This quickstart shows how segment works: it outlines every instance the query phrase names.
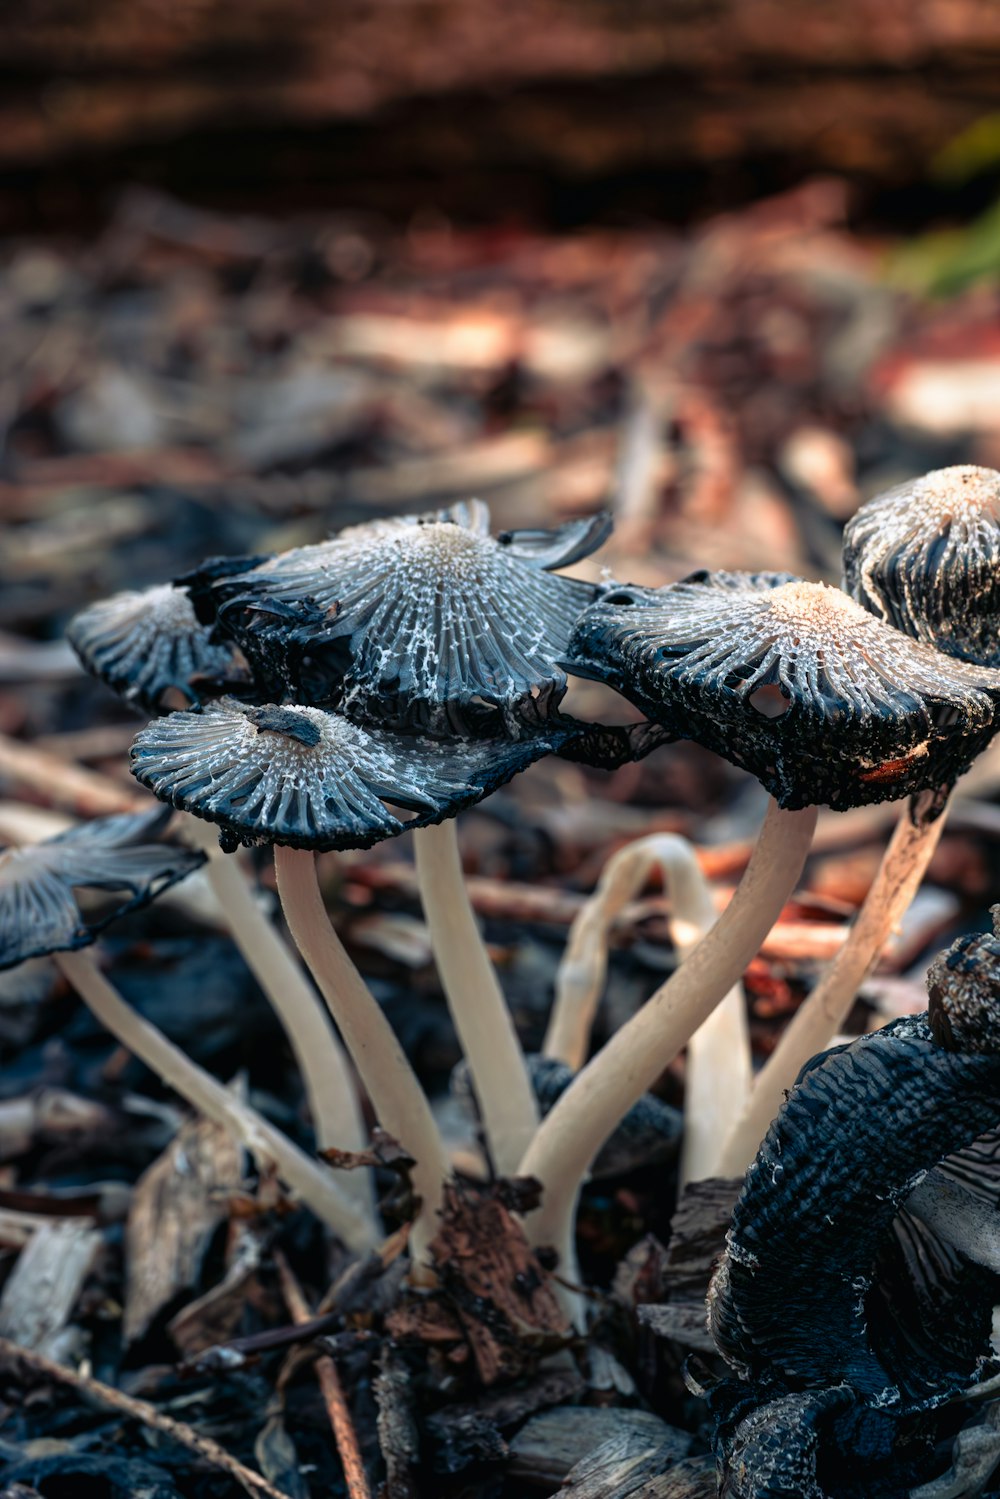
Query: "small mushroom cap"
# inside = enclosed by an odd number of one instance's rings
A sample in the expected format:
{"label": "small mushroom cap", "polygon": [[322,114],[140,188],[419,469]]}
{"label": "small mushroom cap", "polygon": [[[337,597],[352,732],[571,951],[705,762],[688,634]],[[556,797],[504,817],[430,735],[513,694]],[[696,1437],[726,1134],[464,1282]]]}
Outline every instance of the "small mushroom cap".
{"label": "small mushroom cap", "polygon": [[[579,731],[573,720],[522,740],[481,740],[451,744],[362,727],[339,715],[314,707],[248,706],[224,699],[199,712],[179,712],[151,723],[135,738],[131,753],[131,772],[159,798],[221,826],[224,846],[268,842],[309,849],[364,848],[413,827],[439,822],[480,800],[535,760],[557,748]],[[385,804],[412,810],[414,818],[406,823]]]}
{"label": "small mushroom cap", "polygon": [[193,705],[201,702],[201,684],[234,675],[234,648],[230,642],[212,643],[207,629],[199,624],[186,590],[168,584],[137,591],[124,592],[94,604],[76,615],[67,628],[67,636],[85,669],[125,698],[152,713],[159,711],[164,693],[171,688],[180,691]]}
{"label": "small mushroom cap", "polygon": [[914,638],[933,645],[952,656],[982,665],[1000,667],[1000,472],[967,464],[931,472],[879,495],[862,505],[844,531],[844,589],[870,612]]}
{"label": "small mushroom cap", "polygon": [[[683,1118],[680,1111],[647,1092],[629,1111],[603,1146],[592,1164],[590,1175],[594,1179],[604,1179],[647,1166],[661,1164],[677,1157],[683,1132]],[[548,1113],[576,1075],[573,1069],[559,1059],[529,1053],[525,1060],[531,1082],[543,1117]],[[473,1114],[476,1109],[474,1088],[468,1063],[464,1059],[453,1068],[450,1083],[452,1093]]]}
{"label": "small mushroom cap", "polygon": [[573,672],[608,682],[678,738],[692,738],[754,774],[785,809],[823,803],[838,809],[897,798],[918,790],[950,784],[982,750],[993,735],[1000,696],[1000,673],[954,660],[886,626],[837,589],[776,574],[713,573],[656,590],[613,585],[580,617],[565,664]]}
{"label": "small mushroom cap", "polygon": [[938,956],[928,970],[929,1021],[936,1040],[947,1050],[1000,1054],[1000,905],[992,908],[994,927],[993,933],[973,933],[959,938],[949,949]]}
{"label": "small mushroom cap", "polygon": [[594,586],[547,571],[591,552],[608,533],[606,519],[572,523],[556,532],[510,532],[491,538],[487,507],[474,501],[422,516],[379,521],[346,529],[328,542],[289,551],[232,578],[220,576],[199,594],[199,609],[217,611],[216,635],[239,641],[263,689],[275,697],[339,707],[354,717],[412,730],[467,733],[485,704],[509,714],[533,695],[554,697],[565,688],[565,676],[554,660],[564,651],[575,619],[595,594]]}
{"label": "small mushroom cap", "polygon": [[[0,855],[0,968],[10,967],[29,958],[89,945],[109,922],[148,903],[204,863],[205,854],[157,840],[170,818],[169,809],[155,807],[151,812],[98,818],[37,845],[6,849]],[[96,916],[82,915],[74,891],[82,887],[125,893],[110,909]]]}

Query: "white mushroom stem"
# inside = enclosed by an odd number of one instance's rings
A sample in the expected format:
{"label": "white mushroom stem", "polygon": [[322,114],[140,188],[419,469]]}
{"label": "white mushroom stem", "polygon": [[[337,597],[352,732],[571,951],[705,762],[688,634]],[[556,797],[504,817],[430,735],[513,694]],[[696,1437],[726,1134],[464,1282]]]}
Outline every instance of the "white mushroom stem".
{"label": "white mushroom stem", "polygon": [[945,810],[940,793],[932,790],[910,799],[892,835],[873,883],[841,951],[786,1028],[773,1053],[757,1077],[745,1108],[730,1130],[718,1164],[719,1175],[736,1176],[746,1171],[771,1123],[804,1064],[829,1045],[842,1028],[862,983],[877,961],[889,936],[910,906],[939,841],[945,822]]}
{"label": "white mushroom stem", "polygon": [[[235,857],[221,852],[215,827],[187,816],[183,833],[209,856],[204,873],[222,909],[235,944],[280,1019],[302,1076],[319,1147],[358,1152],[367,1144],[355,1080],[347,1055],[333,1029],[316,993],[277,931],[257,907],[250,884]],[[375,1223],[370,1172],[357,1170],[343,1174],[344,1193],[356,1198]]]}
{"label": "white mushroom stem", "polygon": [[[555,982],[555,1000],[542,1052],[578,1070],[587,1059],[593,1022],[606,980],[609,931],[625,905],[641,891],[654,868],[660,871],[672,916],[672,938],[682,961],[718,918],[711,890],[688,839],[666,834],[639,839],[616,852],[606,863],[594,893],[574,919]],[[688,1042],[685,1078],[685,1131],[681,1167],[683,1180],[698,1179],[712,1174],[727,1124],[741,1109],[750,1091],[751,1062],[743,987],[737,983]]]}
{"label": "white mushroom stem", "polygon": [[56,952],[52,959],[94,1015],[121,1043],[197,1111],[224,1128],[251,1153],[261,1170],[273,1168],[291,1190],[356,1253],[364,1253],[373,1246],[371,1219],[339,1189],[330,1171],[305,1154],[266,1120],[195,1063],[156,1028],[132,1009],[98,968],[90,952]]}
{"label": "white mushroom stem", "polygon": [[441,982],[464,1055],[468,1062],[490,1158],[498,1175],[513,1175],[538,1126],[540,1114],[517,1034],[491,961],[478,928],[465,886],[454,819],[413,832],[419,889]]}
{"label": "white mushroom stem", "polygon": [[532,1243],[553,1245],[563,1257],[572,1243],[575,1206],[580,1188],[598,1149],[746,970],[795,886],[808,853],[818,809],[784,813],[772,801],[745,874],[727,909],[682,965],[580,1073],[544,1119],[520,1166],[520,1174],[537,1176],[544,1188],[541,1207],[526,1218],[526,1229]]}
{"label": "white mushroom stem", "polygon": [[279,896],[291,934],[338,1026],[381,1124],[416,1161],[410,1177],[421,1203],[410,1240],[415,1262],[425,1262],[441,1205],[443,1184],[448,1171],[444,1149],[427,1099],[391,1026],[332,928],[318,884],[314,853],[276,845],[274,851]]}

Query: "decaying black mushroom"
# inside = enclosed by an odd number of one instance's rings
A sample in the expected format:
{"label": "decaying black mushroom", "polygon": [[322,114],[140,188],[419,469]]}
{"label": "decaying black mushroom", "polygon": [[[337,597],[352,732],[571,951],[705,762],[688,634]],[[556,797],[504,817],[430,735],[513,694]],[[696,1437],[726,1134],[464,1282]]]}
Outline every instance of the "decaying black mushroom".
{"label": "decaying black mushroom", "polygon": [[[684,1124],[681,1112],[648,1092],[635,1104],[602,1147],[591,1167],[592,1179],[610,1178],[641,1167],[660,1165],[677,1157],[683,1135]],[[524,1059],[543,1117],[567,1088],[575,1074],[572,1068],[558,1059],[532,1053]],[[450,1085],[452,1093],[473,1117],[477,1109],[468,1061],[462,1060],[452,1070]]]}
{"label": "decaying black mushroom", "polygon": [[697,574],[685,582],[656,590],[612,586],[580,617],[566,662],[572,672],[608,682],[679,738],[693,738],[756,775],[784,809],[819,803],[838,809],[900,797],[916,790],[951,783],[989,742],[1000,697],[1000,674],[948,658],[884,625],[839,590],[774,574]]}
{"label": "decaying black mushroom", "polygon": [[[164,801],[219,825],[231,844],[265,842],[305,849],[363,848],[415,826],[438,822],[477,802],[522,769],[577,733],[577,726],[556,725],[550,734],[515,740],[484,740],[453,744],[363,728],[340,715],[312,707],[250,706],[222,699],[199,712],[179,712],[149,724],[135,739],[131,756],[132,774]],[[388,804],[414,813],[408,823],[389,810]]]}
{"label": "decaying black mushroom", "polygon": [[964,661],[1000,667],[1000,473],[990,468],[961,465],[934,471],[892,489],[863,504],[844,531],[844,588],[866,609],[903,632]]}
{"label": "decaying black mushroom", "polygon": [[201,617],[215,619],[215,636],[240,643],[262,688],[275,699],[335,706],[353,717],[410,730],[464,734],[481,726],[484,709],[510,714],[522,701],[559,695],[566,679],[554,659],[563,652],[575,619],[595,594],[592,585],[551,573],[596,549],[610,528],[606,517],[568,524],[555,532],[509,532],[491,538],[487,506],[475,501],[420,516],[391,519],[348,528],[328,542],[289,551],[228,578],[216,563],[212,577],[191,579]]}
{"label": "decaying black mushroom", "polygon": [[[956,1417],[933,1415],[996,1366],[992,1310],[1000,1299],[1000,1259],[995,1242],[976,1237],[986,1203],[994,1219],[1000,1189],[1000,941],[995,934],[960,939],[930,970],[930,1016],[908,1017],[810,1062],[762,1144],[733,1215],[725,1254],[710,1292],[710,1320],[715,1342],[738,1376],[711,1392],[728,1495],[759,1496],[814,1491],[767,1485],[775,1475],[794,1473],[800,1483],[802,1451],[813,1452],[806,1475],[825,1499],[900,1493],[933,1474],[935,1434],[950,1435]],[[801,1402],[776,1445],[773,1421],[753,1415],[788,1397]],[[753,1471],[762,1434],[772,1453],[769,1471]],[[802,1443],[803,1420],[813,1433],[826,1422],[826,1437]]]}
{"label": "decaying black mushroom", "polygon": [[[0,851],[0,968],[10,967],[34,956],[60,951],[73,951],[90,944],[109,922],[144,905],[204,863],[203,853],[158,840],[171,816],[169,808],[155,808],[149,813],[117,815],[88,822],[37,845]],[[76,892],[84,888],[119,893],[113,901],[94,911],[82,914]]]}
{"label": "decaying black mushroom", "polygon": [[167,584],[118,594],[85,608],[67,626],[67,637],[87,671],[104,681],[123,698],[154,713],[161,710],[165,693],[172,689],[196,706],[204,696],[222,690],[221,682],[234,691],[239,677],[246,678],[246,669],[239,670],[236,648],[229,642],[213,643],[208,630],[197,621],[190,599],[184,589]]}

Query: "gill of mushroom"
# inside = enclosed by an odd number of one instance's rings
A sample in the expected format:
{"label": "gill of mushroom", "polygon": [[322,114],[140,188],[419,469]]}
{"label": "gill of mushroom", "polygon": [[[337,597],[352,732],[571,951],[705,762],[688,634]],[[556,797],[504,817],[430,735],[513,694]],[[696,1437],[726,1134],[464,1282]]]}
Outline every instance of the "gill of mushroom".
{"label": "gill of mushroom", "polygon": [[[606,979],[609,930],[624,906],[642,889],[652,871],[659,870],[671,909],[673,939],[681,962],[718,919],[714,902],[692,844],[681,836],[662,834],[636,840],[616,852],[605,865],[593,895],[580,910],[571,927],[555,981],[555,998],[542,1048],[542,1056],[557,1059],[578,1071],[587,1059],[593,1022]],[[688,1041],[685,1074],[685,1122],[681,1161],[681,1182],[700,1179],[714,1173],[723,1132],[750,1092],[751,1062],[743,986],[736,984]]]}
{"label": "gill of mushroom", "polygon": [[[757,845],[731,904],[686,961],[587,1065],[543,1122],[521,1165],[522,1173],[537,1176],[545,1186],[542,1207],[527,1223],[532,1240],[568,1251],[577,1196],[594,1153],[632,1102],[648,1087],[742,974],[791,893],[806,858],[820,801],[840,810],[934,785],[966,766],[992,734],[1000,675],[951,660],[881,624],[838,590],[773,574],[749,575],[720,573],[657,590],[611,587],[581,618],[570,647],[570,669],[605,680],[680,737],[694,739],[754,773],[773,796]],[[757,708],[760,694],[785,696],[788,711],[771,718]]]}
{"label": "gill of mushroom", "polygon": [[[888,1423],[881,1473],[863,1449],[818,1453],[816,1442],[803,1469],[801,1434],[787,1424],[770,1475],[797,1473],[800,1483],[835,1469],[850,1495],[908,1492],[936,1460],[933,1412],[965,1392],[995,1355],[991,1341],[996,1285],[996,1245],[967,1236],[968,1217],[942,1223],[926,1213],[937,1192],[985,1172],[995,1193],[995,1152],[1000,1115],[1000,938],[980,932],[960,939],[932,965],[928,975],[929,1009],[811,1060],[771,1126],[746,1177],[709,1295],[711,1331],[734,1376],[711,1393],[726,1494],[767,1494],[758,1427],[745,1416],[756,1404],[776,1429],[774,1401],[825,1399],[855,1412],[853,1439],[864,1433],[866,1421]],[[913,1454],[913,1431],[898,1449],[891,1435],[916,1413],[921,1413],[920,1473],[905,1473],[906,1453]]]}
{"label": "gill of mushroom", "polygon": [[[363,1252],[373,1244],[371,1217],[339,1189],[330,1171],[311,1159],[265,1119],[197,1064],[124,1000],[86,950],[108,922],[151,901],[204,862],[204,854],[158,839],[170,815],[166,808],[151,813],[121,815],[94,820],[37,845],[6,849],[0,856],[0,967],[9,967],[35,956],[48,955],[98,1020],[127,1049],[198,1112],[224,1128],[253,1155],[260,1169],[274,1168],[278,1175],[351,1250]],[[82,887],[127,893],[98,921],[82,916],[74,891]]]}
{"label": "gill of mushroom", "polygon": [[[1000,667],[1000,475],[992,469],[963,465],[936,471],[876,496],[861,507],[844,532],[844,589],[874,616],[912,638],[973,666]],[[914,897],[943,832],[954,775],[949,774],[923,792],[911,794],[845,944],[791,1020],[758,1077],[744,1115],[734,1123],[720,1166],[724,1173],[742,1171],[800,1067],[841,1029],[858,991]]]}
{"label": "gill of mushroom", "polygon": [[[227,686],[245,690],[249,679],[245,662],[230,641],[214,643],[196,617],[186,590],[166,584],[115,595],[85,608],[70,621],[66,636],[84,667],[131,705],[158,714],[172,698],[195,707]],[[249,881],[235,861],[221,857],[216,838],[206,837],[195,819],[186,817],[182,836],[208,856],[205,873],[239,952],[275,1010],[301,1073],[318,1146],[359,1152],[367,1141],[348,1058],[305,974],[271,922],[260,915]],[[344,1175],[344,1191],[357,1199],[376,1230],[370,1172],[359,1170]]]}
{"label": "gill of mushroom", "polygon": [[[200,618],[214,621],[215,635],[238,641],[263,689],[296,703],[332,706],[359,724],[440,738],[444,744],[504,734],[515,739],[530,733],[523,712],[538,723],[565,689],[565,674],[554,664],[580,611],[594,596],[593,586],[553,572],[591,553],[606,536],[610,522],[604,516],[568,523],[554,531],[519,531],[490,536],[488,507],[473,500],[416,517],[391,518],[349,528],[324,543],[295,549],[249,569],[239,562],[230,578],[221,562],[188,579]],[[441,982],[472,1075],[493,1167],[501,1175],[513,1173],[538,1124],[538,1111],[519,1040],[466,893],[454,820],[414,831],[414,848],[420,893]]]}
{"label": "gill of mushroom", "polygon": [[[554,747],[559,736],[516,741],[487,741],[455,747],[417,736],[365,729],[339,715],[313,707],[250,706],[222,699],[199,713],[176,713],[153,722],[136,737],[131,758],[132,773],[158,797],[217,825],[229,848],[241,841],[272,843],[280,898],[289,928],[342,1034],[382,1125],[399,1140],[416,1162],[411,1176],[421,1203],[412,1238],[415,1258],[422,1258],[433,1235],[448,1165],[427,1099],[389,1023],[330,924],[317,881],[314,851],[366,847],[418,825],[451,816]],[[414,813],[409,825],[389,809],[388,803]],[[558,732],[564,738],[577,731],[575,726]]]}

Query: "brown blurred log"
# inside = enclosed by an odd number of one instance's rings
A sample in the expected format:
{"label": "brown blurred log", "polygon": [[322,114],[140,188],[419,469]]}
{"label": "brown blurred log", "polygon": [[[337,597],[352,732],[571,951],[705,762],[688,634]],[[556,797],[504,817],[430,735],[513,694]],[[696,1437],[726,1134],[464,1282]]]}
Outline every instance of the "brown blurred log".
{"label": "brown blurred log", "polygon": [[0,18],[5,85],[0,102],[0,167],[44,163],[220,129],[248,130],[369,120],[388,106],[407,106],[406,129],[388,118],[379,140],[389,165],[426,161],[442,172],[504,161],[586,175],[638,166],[706,164],[771,156],[801,158],[807,165],[899,178],[923,165],[933,149],[1000,101],[1000,7],[987,0],[720,0],[362,0],[108,0],[21,0]]}

